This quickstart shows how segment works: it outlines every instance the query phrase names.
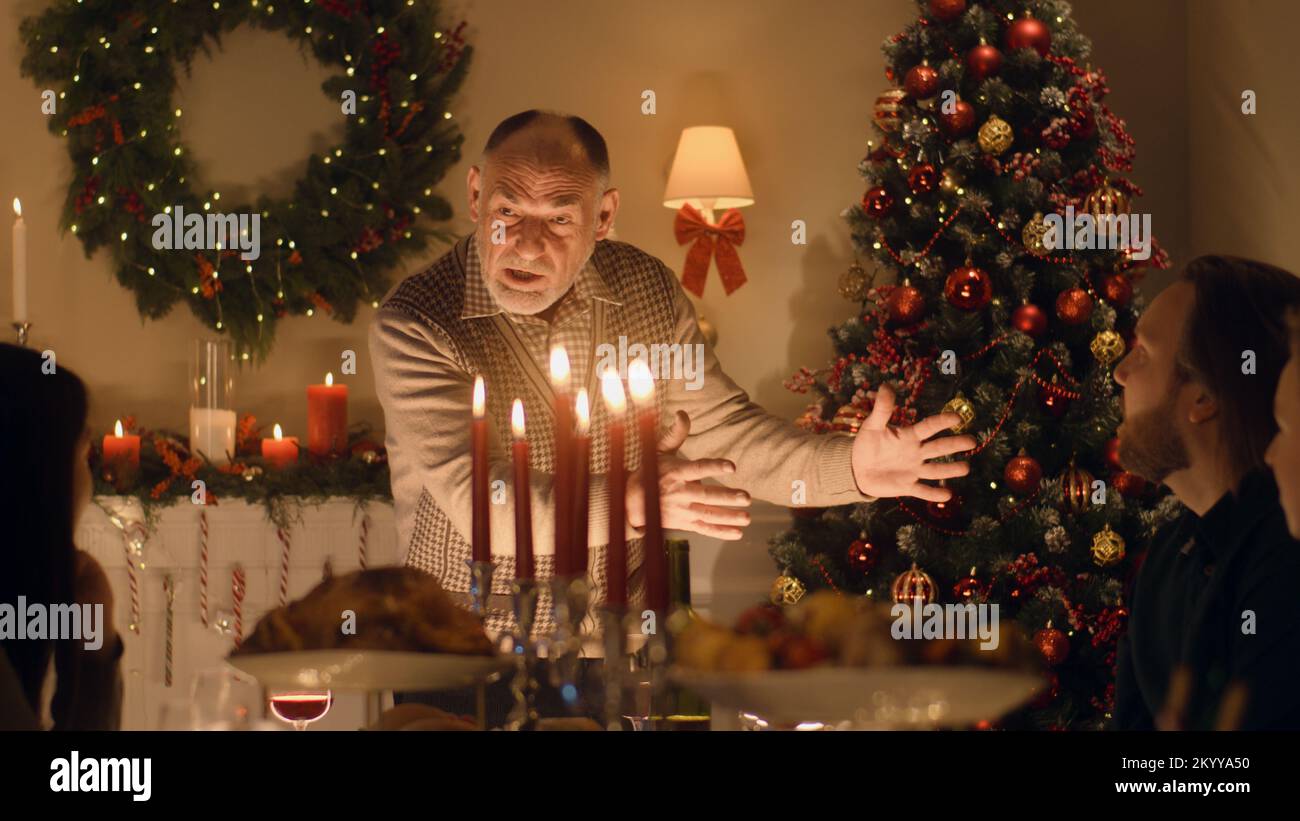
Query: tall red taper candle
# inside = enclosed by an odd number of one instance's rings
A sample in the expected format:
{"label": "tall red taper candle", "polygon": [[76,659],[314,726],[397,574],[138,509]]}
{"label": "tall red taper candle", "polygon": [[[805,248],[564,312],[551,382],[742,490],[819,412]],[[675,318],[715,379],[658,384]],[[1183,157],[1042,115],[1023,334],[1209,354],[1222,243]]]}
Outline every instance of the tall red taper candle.
{"label": "tall red taper candle", "polygon": [[341,453],[347,450],[347,414],[348,386],[334,384],[332,374],[328,372],[323,385],[309,385],[307,389],[308,411],[308,451],[318,456]]}
{"label": "tall red taper candle", "polygon": [[573,510],[571,540],[571,571],[574,576],[585,577],[588,567],[588,552],[589,548],[588,531],[589,508],[590,403],[586,388],[579,388],[575,404],[576,427],[573,439],[573,487],[572,504]]}
{"label": "tall red taper candle", "polygon": [[627,557],[625,523],[626,474],[625,457],[625,428],[624,424],[626,403],[622,384],[616,371],[609,369],[602,374],[602,393],[606,402],[608,421],[607,428],[609,463],[607,471],[607,483],[609,495],[609,528],[606,555],[606,607],[624,609],[627,603]]}
{"label": "tall red taper candle", "polygon": [[515,398],[512,409],[513,458],[515,505],[515,537],[516,578],[531,579],[535,577],[532,537],[532,527],[529,470],[529,450],[526,436],[524,412],[521,400]]}
{"label": "tall red taper candle", "polygon": [[487,426],[484,381],[482,375],[476,376],[474,384],[471,430],[472,470],[472,561],[487,562],[491,561],[489,502],[488,490],[489,486],[487,443]]}
{"label": "tall red taper candle", "polygon": [[550,374],[554,395],[554,427],[555,471],[553,477],[553,497],[555,505],[555,574],[562,577],[573,575],[572,520],[573,455],[572,431],[573,421],[572,398],[570,387],[570,365],[567,354],[562,345],[551,348],[550,363]]}
{"label": "tall red taper candle", "polygon": [[658,411],[654,396],[653,378],[644,359],[635,359],[628,367],[629,390],[638,408],[637,418],[646,524],[643,539],[643,546],[648,607],[663,616],[667,615],[669,596],[667,578],[667,556],[664,548],[658,479]]}

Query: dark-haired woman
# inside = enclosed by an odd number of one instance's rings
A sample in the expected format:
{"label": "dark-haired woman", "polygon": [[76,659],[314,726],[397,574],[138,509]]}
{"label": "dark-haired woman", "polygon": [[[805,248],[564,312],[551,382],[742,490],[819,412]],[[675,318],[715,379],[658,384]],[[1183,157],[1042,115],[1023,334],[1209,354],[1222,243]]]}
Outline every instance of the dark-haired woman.
{"label": "dark-haired woman", "polygon": [[90,501],[92,480],[87,461],[90,443],[85,385],[75,374],[60,366],[50,372],[43,370],[44,359],[36,351],[0,344],[0,508],[0,606],[17,609],[20,595],[28,605],[102,604],[99,648],[90,650],[84,638],[39,639],[12,637],[0,640],[0,730],[43,730],[44,700],[52,665],[56,683],[48,711],[55,729],[86,730],[119,729],[122,692],[120,665],[123,643],[113,627],[111,590],[101,565],[72,543],[77,518]]}

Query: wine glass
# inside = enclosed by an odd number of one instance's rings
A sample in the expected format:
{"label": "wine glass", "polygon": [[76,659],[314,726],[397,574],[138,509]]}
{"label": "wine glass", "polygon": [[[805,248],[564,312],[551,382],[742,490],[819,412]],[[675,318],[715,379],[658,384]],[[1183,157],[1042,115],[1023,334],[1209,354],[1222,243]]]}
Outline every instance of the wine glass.
{"label": "wine glass", "polygon": [[332,705],[332,691],[297,691],[272,694],[269,700],[271,712],[279,719],[292,724],[295,730],[304,731],[308,724],[324,717]]}
{"label": "wine glass", "polygon": [[191,690],[191,701],[193,706],[194,728],[204,730],[240,730],[249,729],[253,722],[260,717],[262,701],[262,688],[252,679],[229,668],[218,668],[201,671],[195,674]]}

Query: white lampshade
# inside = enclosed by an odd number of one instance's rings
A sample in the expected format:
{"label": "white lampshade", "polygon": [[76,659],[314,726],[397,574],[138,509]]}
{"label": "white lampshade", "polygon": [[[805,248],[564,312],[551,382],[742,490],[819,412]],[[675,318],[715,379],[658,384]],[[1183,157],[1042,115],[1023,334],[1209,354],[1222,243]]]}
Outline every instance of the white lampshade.
{"label": "white lampshade", "polygon": [[744,207],[754,203],[753,194],[734,132],[731,128],[720,126],[697,126],[684,129],[680,138],[664,195],[664,205],[675,210],[687,203],[698,209],[722,209]]}

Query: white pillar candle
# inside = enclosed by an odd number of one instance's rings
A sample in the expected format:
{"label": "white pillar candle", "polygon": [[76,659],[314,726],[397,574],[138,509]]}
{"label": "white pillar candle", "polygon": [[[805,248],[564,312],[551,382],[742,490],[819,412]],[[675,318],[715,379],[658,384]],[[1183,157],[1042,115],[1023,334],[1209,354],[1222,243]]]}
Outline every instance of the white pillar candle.
{"label": "white pillar candle", "polygon": [[22,323],[27,321],[27,279],[26,226],[23,218],[19,198],[14,198],[13,204],[15,220],[12,232],[13,320]]}
{"label": "white pillar candle", "polygon": [[190,407],[190,448],[192,453],[201,452],[214,465],[228,464],[230,460],[228,454],[233,455],[236,447],[235,442],[236,414],[234,410],[213,408]]}

